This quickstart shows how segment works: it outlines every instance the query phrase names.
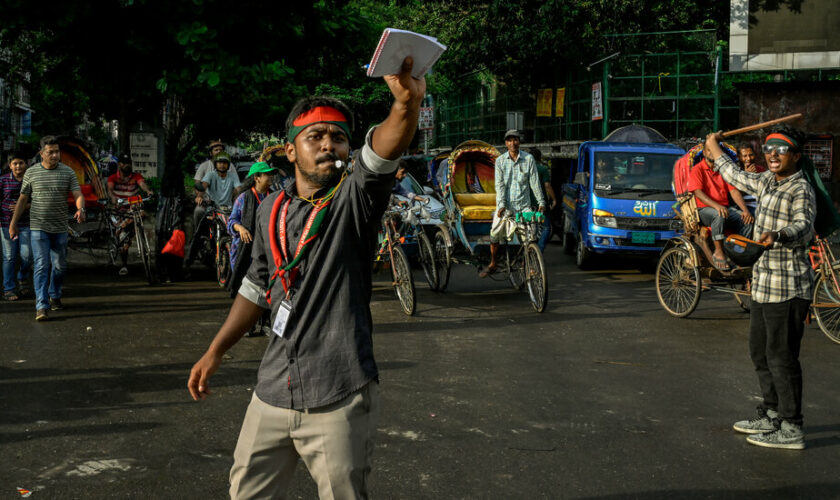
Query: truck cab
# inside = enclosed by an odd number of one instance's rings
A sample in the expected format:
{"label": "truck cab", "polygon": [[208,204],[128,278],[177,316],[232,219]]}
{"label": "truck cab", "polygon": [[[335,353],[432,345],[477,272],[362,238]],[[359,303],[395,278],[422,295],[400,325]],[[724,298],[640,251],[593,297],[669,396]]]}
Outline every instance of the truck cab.
{"label": "truck cab", "polygon": [[669,143],[627,143],[588,141],[580,145],[576,169],[571,170],[569,182],[562,186],[563,220],[563,244],[567,253],[574,253],[578,267],[585,268],[591,263],[593,254],[637,254],[655,256],[670,239],[678,235],[682,226],[673,209],[676,200],[671,187],[673,165],[686,151]]}

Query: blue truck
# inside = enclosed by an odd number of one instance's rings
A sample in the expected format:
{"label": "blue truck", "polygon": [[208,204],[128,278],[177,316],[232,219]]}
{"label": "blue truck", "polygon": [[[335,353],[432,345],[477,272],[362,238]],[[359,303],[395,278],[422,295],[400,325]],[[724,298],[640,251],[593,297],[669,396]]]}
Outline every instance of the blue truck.
{"label": "blue truck", "polygon": [[673,209],[675,198],[671,186],[674,162],[686,153],[683,149],[669,143],[630,143],[590,141],[580,144],[576,167],[571,169],[569,182],[562,186],[563,219],[562,232],[564,251],[576,255],[576,263],[582,270],[590,266],[594,254],[638,254],[656,256],[668,240],[679,234],[682,226]]}

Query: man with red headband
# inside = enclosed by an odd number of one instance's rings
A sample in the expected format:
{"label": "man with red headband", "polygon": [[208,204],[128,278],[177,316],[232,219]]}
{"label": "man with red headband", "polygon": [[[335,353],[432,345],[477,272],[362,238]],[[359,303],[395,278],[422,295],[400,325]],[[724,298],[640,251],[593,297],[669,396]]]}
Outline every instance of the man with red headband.
{"label": "man with red headband", "polygon": [[425,80],[411,77],[412,60],[407,58],[400,74],[384,77],[395,99],[387,119],[367,133],[351,174],[344,167],[349,157],[353,120],[351,111],[338,100],[319,96],[300,100],[291,111],[287,123],[286,157],[295,167],[295,181],[288,187],[265,198],[257,210],[251,265],[229,314],[206,353],[192,369],[187,387],[196,401],[209,395],[208,379],[220,365],[223,354],[241,338],[261,316],[264,309],[271,308],[273,331],[258,374],[258,381],[241,430],[230,475],[232,498],[270,498],[283,497],[300,457],[318,486],[320,498],[366,498],[372,446],[379,406],[378,371],[372,351],[371,266],[380,219],[388,203],[400,155],[407,149],[417,127],[420,105],[425,92]]}
{"label": "man with red headband", "polygon": [[717,143],[723,138],[719,133],[710,134],[706,139],[715,167],[730,184],[756,197],[758,202],[754,233],[759,236],[759,242],[770,245],[753,267],[752,273],[749,347],[751,358],[757,372],[763,399],[755,418],[736,422],[733,427],[736,431],[748,434],[747,441],[758,446],[789,449],[804,449],[805,443],[802,428],[802,371],[799,361],[800,345],[812,295],[814,277],[807,251],[814,236],[817,200],[814,190],[802,172],[801,140],[794,131],[769,134],[763,146],[768,171],[759,174],[744,171],[723,153]]}

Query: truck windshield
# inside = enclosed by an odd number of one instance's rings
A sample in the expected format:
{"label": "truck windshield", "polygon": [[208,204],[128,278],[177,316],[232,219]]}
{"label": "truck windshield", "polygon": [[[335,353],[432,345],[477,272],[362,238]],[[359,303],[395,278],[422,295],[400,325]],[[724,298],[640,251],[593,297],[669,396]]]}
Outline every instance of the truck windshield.
{"label": "truck windshield", "polygon": [[673,166],[679,156],[671,154],[628,152],[596,152],[595,157],[595,189],[612,194],[625,193],[630,192],[639,196],[652,193],[671,193]]}

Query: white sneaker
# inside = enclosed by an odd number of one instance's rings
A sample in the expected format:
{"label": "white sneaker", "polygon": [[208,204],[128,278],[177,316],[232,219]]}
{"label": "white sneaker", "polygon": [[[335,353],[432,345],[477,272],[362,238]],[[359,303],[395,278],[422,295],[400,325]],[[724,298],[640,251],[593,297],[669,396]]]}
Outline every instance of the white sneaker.
{"label": "white sneaker", "polygon": [[127,267],[123,266],[119,271],[119,275],[121,276],[125,276],[128,274],[128,270]]}

